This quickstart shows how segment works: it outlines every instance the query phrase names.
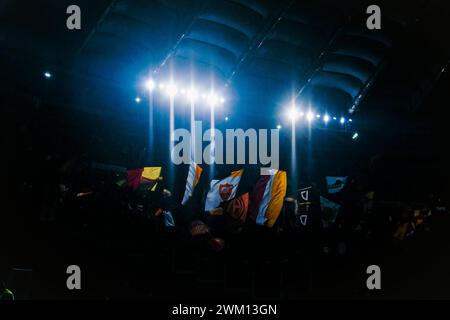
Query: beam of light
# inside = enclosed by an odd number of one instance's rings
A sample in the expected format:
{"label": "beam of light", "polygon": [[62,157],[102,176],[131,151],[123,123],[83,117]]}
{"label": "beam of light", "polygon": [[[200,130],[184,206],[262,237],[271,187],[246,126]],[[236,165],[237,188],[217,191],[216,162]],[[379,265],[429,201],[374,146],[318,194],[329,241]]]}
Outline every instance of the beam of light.
{"label": "beam of light", "polygon": [[155,89],[156,85],[156,83],[151,79],[150,79],[145,83],[145,88],[146,86],[147,90],[152,91]]}
{"label": "beam of light", "polygon": [[286,115],[288,119],[294,122],[298,119],[299,115],[299,113],[296,107],[294,105],[287,110]]}
{"label": "beam of light", "polygon": [[291,166],[292,178],[291,183],[293,183],[292,188],[293,186],[294,190],[296,189],[297,173],[297,163],[296,156],[297,152],[296,147],[296,125],[295,120],[292,120],[291,127]]}
{"label": "beam of light", "polygon": [[172,98],[176,96],[178,92],[178,89],[175,83],[169,83],[166,87],[165,91],[168,96]]}
{"label": "beam of light", "polygon": [[326,124],[327,123],[330,121],[330,118],[328,114],[325,114],[323,118],[323,120]]}
{"label": "beam of light", "polygon": [[135,102],[139,104],[141,102],[141,98],[140,97],[136,97],[135,100]]}
{"label": "beam of light", "polygon": [[195,139],[195,133],[196,135],[195,128],[195,100],[193,96],[189,96],[190,106],[190,118],[191,138],[191,157],[194,161],[194,162],[198,163],[198,159],[196,159],[196,155],[195,148],[196,150]]}
{"label": "beam of light", "polygon": [[211,133],[211,142],[210,147],[211,145],[210,154],[211,162],[210,169],[210,173],[212,177],[214,176],[215,158],[215,146],[216,148],[215,139],[215,105],[211,105],[210,110]]}
{"label": "beam of light", "polygon": [[214,92],[211,92],[207,97],[207,102],[209,106],[214,107],[219,103],[220,99]]}
{"label": "beam of light", "polygon": [[47,79],[49,79],[53,76],[52,75],[49,71],[45,71],[44,73],[44,77]]}
{"label": "beam of light", "polygon": [[352,137],[353,141],[354,140],[358,139],[359,135],[357,132],[355,132]]}
{"label": "beam of light", "polygon": [[314,118],[314,116],[312,112],[310,111],[309,111],[306,116],[306,118],[310,123]]}
{"label": "beam of light", "polygon": [[171,95],[169,96],[170,104],[170,113],[169,115],[170,119],[169,138],[170,136],[169,147],[169,162],[170,160],[169,169],[169,175],[168,182],[170,190],[173,190],[174,184],[174,166],[172,162],[172,152],[174,149],[174,145],[175,141],[174,136],[174,125],[175,127],[174,120],[174,109],[175,95]]}
{"label": "beam of light", "polygon": [[151,162],[153,161],[154,149],[154,124],[153,103],[153,91],[149,90],[149,102],[148,109],[149,107],[148,122],[149,120],[148,127],[149,125],[148,132],[148,146],[147,153],[148,161]]}
{"label": "beam of light", "polygon": [[343,124],[345,123],[345,118],[343,117],[340,118],[340,123]]}
{"label": "beam of light", "polygon": [[191,88],[186,92],[186,96],[189,101],[189,102],[193,103],[193,102],[195,103],[199,97],[199,95],[195,88]]}

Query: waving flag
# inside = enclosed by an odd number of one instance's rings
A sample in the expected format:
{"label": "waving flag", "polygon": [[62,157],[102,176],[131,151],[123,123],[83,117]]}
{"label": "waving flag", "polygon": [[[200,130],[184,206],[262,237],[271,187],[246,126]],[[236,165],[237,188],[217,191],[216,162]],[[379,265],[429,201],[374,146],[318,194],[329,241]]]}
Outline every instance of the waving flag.
{"label": "waving flag", "polygon": [[333,193],[337,193],[342,190],[347,180],[347,177],[332,177],[328,176],[326,177],[327,187],[328,193],[332,194]]}
{"label": "waving flag", "polygon": [[244,170],[243,169],[236,171],[232,172],[230,176],[224,179],[220,180],[212,180],[210,184],[210,190],[207,195],[205,206],[205,211],[207,211],[211,214],[222,214],[222,209],[218,206],[223,202],[233,199],[235,196]]}
{"label": "waving flag", "polygon": [[261,176],[250,196],[250,200],[249,213],[251,218],[259,225],[264,225],[271,228],[275,223],[281,211],[286,193],[287,185],[287,176],[285,171],[277,170],[272,170],[271,174]]}
{"label": "waving flag", "polygon": [[241,224],[244,224],[246,220],[247,216],[248,209],[249,203],[249,193],[246,193],[236,198],[226,203],[225,202],[224,209],[225,213],[231,218]]}
{"label": "waving flag", "polygon": [[325,226],[327,227],[331,224],[334,224],[340,208],[341,206],[338,204],[322,196],[320,196],[320,203],[322,214],[322,219]]}
{"label": "waving flag", "polygon": [[143,168],[129,170],[127,172],[127,182],[128,186],[132,188],[133,190],[137,190],[142,183],[150,183],[152,184],[151,188],[153,192],[155,188],[157,183],[157,182],[160,177],[161,173],[161,167],[147,167]]}
{"label": "waving flag", "polygon": [[199,181],[202,172],[202,168],[194,162],[191,162],[189,169],[188,176],[187,178],[185,191],[181,204],[184,206],[192,195],[195,188]]}

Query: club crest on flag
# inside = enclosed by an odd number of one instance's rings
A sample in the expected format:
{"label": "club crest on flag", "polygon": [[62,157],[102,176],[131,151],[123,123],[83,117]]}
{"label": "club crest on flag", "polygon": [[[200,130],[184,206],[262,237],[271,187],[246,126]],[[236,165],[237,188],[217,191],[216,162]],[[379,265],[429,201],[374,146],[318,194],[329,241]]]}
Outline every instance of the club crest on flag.
{"label": "club crest on flag", "polygon": [[234,186],[231,184],[227,183],[225,184],[220,184],[219,187],[219,193],[221,197],[222,200],[225,201],[229,199],[232,193]]}

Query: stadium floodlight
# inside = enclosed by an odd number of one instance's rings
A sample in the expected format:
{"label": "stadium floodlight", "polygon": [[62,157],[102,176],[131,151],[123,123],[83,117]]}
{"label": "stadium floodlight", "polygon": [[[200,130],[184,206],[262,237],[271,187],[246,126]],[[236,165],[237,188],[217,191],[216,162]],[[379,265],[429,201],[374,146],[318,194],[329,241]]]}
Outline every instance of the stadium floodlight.
{"label": "stadium floodlight", "polygon": [[323,118],[324,122],[327,123],[330,121],[330,118],[328,114],[325,114]]}
{"label": "stadium floodlight", "polygon": [[49,79],[53,76],[52,75],[49,71],[45,71],[44,73],[44,77],[47,79]]}
{"label": "stadium floodlight", "polygon": [[141,102],[141,98],[140,97],[136,97],[135,100],[135,102],[139,104]]}
{"label": "stadium floodlight", "polygon": [[211,92],[207,97],[207,102],[209,106],[216,106],[218,103],[220,99],[219,98],[214,92]]}
{"label": "stadium floodlight", "polygon": [[310,122],[313,120],[314,116],[312,112],[310,111],[309,111],[306,116],[306,119]]}
{"label": "stadium floodlight", "polygon": [[167,95],[171,97],[175,97],[177,95],[178,91],[177,87],[175,83],[169,83],[166,87],[166,91]]}
{"label": "stadium floodlight", "polygon": [[186,93],[186,95],[189,101],[191,102],[195,102],[198,98],[199,95],[197,91],[193,88],[189,89]]}
{"label": "stadium floodlight", "polygon": [[345,123],[345,118],[343,117],[340,118],[340,123],[343,124]]}
{"label": "stadium floodlight", "polygon": [[352,140],[354,140],[358,139],[359,135],[357,132],[355,132],[352,137]]}
{"label": "stadium floodlight", "polygon": [[287,112],[287,118],[292,121],[296,121],[299,115],[299,113],[297,109],[296,110],[295,106],[293,106],[289,108]]}
{"label": "stadium floodlight", "polygon": [[156,85],[154,81],[151,79],[149,79],[146,83],[145,85],[146,87],[149,91],[153,91]]}

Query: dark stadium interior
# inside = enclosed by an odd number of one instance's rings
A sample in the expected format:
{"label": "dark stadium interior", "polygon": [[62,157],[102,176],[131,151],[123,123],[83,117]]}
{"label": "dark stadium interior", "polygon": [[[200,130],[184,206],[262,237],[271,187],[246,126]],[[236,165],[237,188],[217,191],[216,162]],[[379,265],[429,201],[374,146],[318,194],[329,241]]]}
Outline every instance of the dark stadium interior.
{"label": "dark stadium interior", "polygon": [[[368,30],[366,9],[373,1],[357,0],[84,0],[36,1],[0,0],[0,97],[2,132],[2,207],[0,211],[0,276],[14,292],[17,299],[274,299],[450,299],[450,216],[448,210],[450,195],[449,119],[446,114],[450,101],[450,3],[444,0],[376,1],[382,12],[382,30]],[[166,97],[150,95],[142,84],[150,77],[162,82],[174,77],[177,83],[196,83],[208,90],[212,87],[226,98],[216,112],[215,126],[222,131],[228,128],[275,128],[280,125],[280,168],[288,173],[287,195],[293,195],[298,188],[312,185],[317,198],[327,190],[325,176],[347,176],[349,181],[339,195],[327,197],[341,205],[335,229],[326,232],[321,226],[321,218],[316,216],[309,230],[287,230],[280,220],[275,228],[262,228],[247,221],[240,232],[230,231],[222,220],[210,221],[200,205],[180,206],[189,165],[171,165],[169,146],[169,109]],[[158,206],[150,202],[140,211],[140,196],[116,186],[113,175],[92,164],[106,164],[129,169],[162,166],[165,188],[169,188],[177,227],[167,231],[149,212]],[[294,98],[297,104],[312,106],[317,113],[337,116],[327,125],[320,119],[309,128],[297,127],[296,149],[292,151],[291,130],[284,116],[285,108]],[[415,210],[431,215],[412,235],[401,239],[393,237],[398,226]],[[223,249],[211,249],[211,240],[204,235],[193,237],[189,230],[191,221],[200,219],[206,222],[215,238],[224,239]],[[69,291],[66,286],[66,267],[73,264],[81,266],[83,290]],[[373,264],[382,267],[382,291],[366,289],[366,267]],[[66,8],[73,3],[81,8],[82,30],[66,29]],[[174,127],[189,128],[189,103],[182,101],[175,106]],[[236,195],[242,195],[253,187],[259,168],[248,164]],[[365,219],[362,213],[364,194],[375,193],[371,216]],[[242,166],[216,165],[213,176],[221,179]],[[199,107],[195,117],[209,125],[210,110]],[[196,189],[207,188],[212,175],[205,164],[204,177]],[[76,194],[89,191],[93,193],[81,198]]]}

